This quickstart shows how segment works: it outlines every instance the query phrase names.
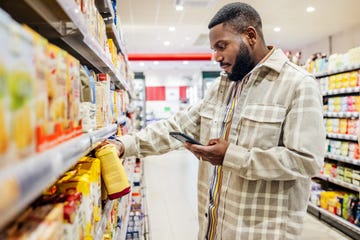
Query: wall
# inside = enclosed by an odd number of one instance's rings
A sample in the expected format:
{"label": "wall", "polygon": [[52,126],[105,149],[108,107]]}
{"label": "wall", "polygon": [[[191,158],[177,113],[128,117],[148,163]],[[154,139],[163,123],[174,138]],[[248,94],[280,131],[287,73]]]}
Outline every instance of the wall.
{"label": "wall", "polygon": [[316,41],[311,44],[305,46],[301,49],[302,53],[302,62],[304,63],[313,53],[320,52],[325,53],[329,56],[330,54],[337,53],[344,53],[351,48],[360,46],[360,25],[352,27],[341,32],[335,33],[331,35],[331,44],[329,38],[320,39]]}
{"label": "wall", "polygon": [[188,105],[197,102],[199,98],[198,90],[201,89],[201,85],[202,79],[201,70],[197,69],[158,69],[154,70],[150,70],[144,71],[145,79],[145,84],[147,87],[154,86],[165,86],[169,90],[174,89],[178,90],[178,86],[188,86],[187,94],[189,99],[188,104],[182,104],[178,99],[167,98],[173,100],[165,101],[147,101],[146,104],[147,120],[154,119],[166,118],[170,116],[174,113],[184,108]]}

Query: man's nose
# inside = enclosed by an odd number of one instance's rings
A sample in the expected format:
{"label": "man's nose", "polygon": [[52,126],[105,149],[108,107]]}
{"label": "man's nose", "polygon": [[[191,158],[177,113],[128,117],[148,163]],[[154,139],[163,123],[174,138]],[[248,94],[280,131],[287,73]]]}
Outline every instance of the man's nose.
{"label": "man's nose", "polygon": [[214,60],[218,62],[224,61],[223,60],[223,56],[220,54],[216,52],[214,54]]}

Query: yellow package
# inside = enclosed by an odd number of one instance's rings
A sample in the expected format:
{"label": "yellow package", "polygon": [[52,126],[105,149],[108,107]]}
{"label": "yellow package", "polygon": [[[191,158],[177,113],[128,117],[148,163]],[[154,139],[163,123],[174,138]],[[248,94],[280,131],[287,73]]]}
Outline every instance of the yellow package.
{"label": "yellow package", "polygon": [[49,68],[48,83],[49,113],[49,132],[54,133],[55,124],[60,124],[64,128],[66,124],[65,119],[66,119],[67,111],[66,83],[66,78],[67,74],[66,67],[66,57],[67,53],[55,45],[49,44],[48,47],[48,58]]}
{"label": "yellow package", "polygon": [[16,222],[16,224],[7,230],[5,239],[10,240],[28,239],[55,240],[63,240],[63,204],[56,204],[54,205],[46,205],[36,208],[30,212],[20,220]]}
{"label": "yellow package", "polygon": [[93,204],[91,200],[91,194],[90,196],[91,188],[91,178],[90,174],[86,173],[82,174],[78,172],[70,178],[63,178],[58,181],[57,186],[59,192],[63,193],[82,192],[82,199],[81,203],[79,207],[80,215],[81,215],[80,226],[84,228],[81,231],[85,232],[85,236],[90,237],[94,236],[95,224],[93,213]]}
{"label": "yellow package", "polygon": [[[24,26],[24,29],[30,33],[33,38],[33,42],[34,54],[33,63],[35,71],[35,79],[36,77],[35,86],[35,118],[37,131],[42,131],[40,132],[46,134],[45,129],[45,125],[48,118],[48,101],[47,80],[49,72],[47,57],[48,41],[28,26]],[[38,146],[42,144],[42,139],[37,138],[37,143],[36,150],[40,152],[43,146]]]}
{"label": "yellow package", "polygon": [[75,167],[77,170],[79,174],[86,173],[88,173],[91,177],[91,191],[90,193],[92,200],[94,212],[94,217],[95,221],[100,221],[102,213],[101,208],[101,185],[100,160],[96,158],[85,156],[80,159],[78,163]]}
{"label": "yellow package", "polygon": [[69,54],[67,54],[66,57],[67,74],[66,77],[66,85],[67,105],[68,109],[67,113],[67,117],[66,117],[68,122],[73,122],[75,128],[79,125],[80,118],[79,114],[80,106],[80,89],[81,85],[80,80],[80,64],[78,60]]}
{"label": "yellow package", "polygon": [[339,128],[339,133],[342,134],[346,134],[347,132],[347,119],[342,119],[344,118],[340,119]]}
{"label": "yellow package", "polygon": [[353,71],[349,73],[349,87],[354,87],[358,86],[358,76],[357,71]]}
{"label": "yellow package", "polygon": [[34,108],[34,70],[33,63],[34,51],[32,43],[32,37],[17,24],[13,24],[11,27],[11,35],[10,56],[9,60],[11,65],[8,77],[8,88],[7,90],[10,95],[10,109],[12,118],[11,121],[11,133],[10,137],[14,151],[14,159],[18,159],[27,157],[35,152],[35,115],[33,110]]}
{"label": "yellow package", "polygon": [[9,37],[10,35],[10,31],[8,27],[10,19],[7,15],[0,14],[0,41],[2,45],[0,49],[0,169],[4,166],[10,162],[10,127],[11,118],[10,105],[10,96],[8,90],[8,74],[9,68],[8,63],[10,55],[9,48],[10,41]]}

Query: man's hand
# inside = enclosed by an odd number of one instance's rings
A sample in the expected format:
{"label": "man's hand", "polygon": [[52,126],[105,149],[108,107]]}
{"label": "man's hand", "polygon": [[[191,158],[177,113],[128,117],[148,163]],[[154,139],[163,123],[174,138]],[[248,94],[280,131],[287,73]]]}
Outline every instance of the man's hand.
{"label": "man's hand", "polygon": [[197,145],[195,144],[191,144],[187,142],[184,143],[184,147],[189,150],[198,158],[209,162],[213,165],[222,165],[225,154],[229,144],[228,142],[222,139],[211,139],[207,145],[205,146]]}
{"label": "man's hand", "polygon": [[96,148],[97,149],[99,149],[104,146],[110,144],[115,146],[118,152],[119,157],[121,157],[124,153],[125,150],[123,144],[119,141],[112,139],[106,139],[106,140],[100,143]]}

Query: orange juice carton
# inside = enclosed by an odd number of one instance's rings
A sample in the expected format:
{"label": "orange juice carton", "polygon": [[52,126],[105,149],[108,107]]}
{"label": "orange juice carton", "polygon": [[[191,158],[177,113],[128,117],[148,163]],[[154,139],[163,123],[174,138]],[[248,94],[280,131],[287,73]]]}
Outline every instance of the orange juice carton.
{"label": "orange juice carton", "polygon": [[35,152],[35,112],[33,111],[34,107],[34,88],[35,82],[34,77],[35,75],[33,61],[34,56],[33,39],[31,35],[27,32],[18,24],[12,24],[10,27],[11,31],[9,48],[10,54],[9,61],[10,69],[9,69],[7,90],[10,95],[10,111],[11,116],[10,137],[12,144],[10,145],[13,149],[14,155],[14,159],[26,158]]}

